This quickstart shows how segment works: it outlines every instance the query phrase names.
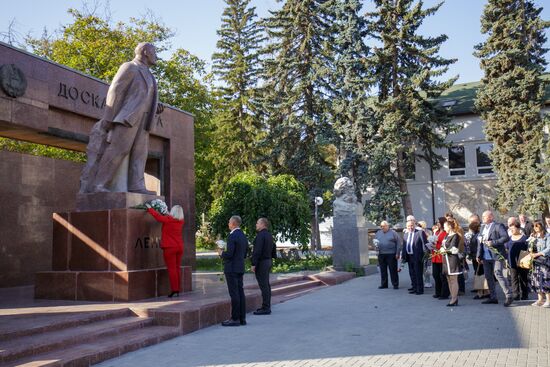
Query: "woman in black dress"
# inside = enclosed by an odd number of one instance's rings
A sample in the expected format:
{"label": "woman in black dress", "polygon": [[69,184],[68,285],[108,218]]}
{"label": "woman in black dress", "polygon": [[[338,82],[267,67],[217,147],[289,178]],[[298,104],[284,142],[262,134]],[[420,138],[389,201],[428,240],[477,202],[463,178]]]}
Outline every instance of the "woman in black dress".
{"label": "woman in black dress", "polygon": [[522,233],[520,223],[516,221],[508,227],[511,232],[511,236],[509,241],[506,245],[508,256],[508,261],[510,268],[510,272],[513,294],[515,300],[528,300],[528,277],[529,271],[528,269],[524,269],[518,266],[519,256],[521,251],[527,251],[528,247],[527,242],[527,237]]}
{"label": "woman in black dress", "polygon": [[445,253],[443,257],[443,274],[446,275],[449,286],[451,297],[451,302],[446,306],[458,306],[458,294],[459,290],[458,281],[458,275],[462,273],[462,267],[463,259],[460,255],[464,250],[464,240],[458,231],[458,224],[453,218],[444,223],[445,232],[448,234],[443,244],[442,249]]}

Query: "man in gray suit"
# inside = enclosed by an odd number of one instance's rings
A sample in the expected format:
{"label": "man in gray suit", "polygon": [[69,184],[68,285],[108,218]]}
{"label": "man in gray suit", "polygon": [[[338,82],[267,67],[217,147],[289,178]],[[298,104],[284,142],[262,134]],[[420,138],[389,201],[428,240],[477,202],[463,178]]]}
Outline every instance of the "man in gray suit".
{"label": "man in gray suit", "polygon": [[503,275],[503,271],[506,266],[506,254],[505,245],[509,239],[507,231],[503,224],[495,222],[493,213],[490,211],[485,211],[482,216],[483,224],[479,237],[479,243],[477,253],[477,261],[483,264],[484,274],[489,286],[490,298],[482,303],[487,304],[498,304],[494,278],[495,276],[506,297],[504,306],[509,306],[513,301],[512,292],[508,278]]}
{"label": "man in gray suit", "polygon": [[[156,194],[145,189],[144,173],[148,150],[148,138],[156,113],[160,114],[164,107],[158,103],[158,93],[156,81],[149,68],[157,62],[156,50],[151,43],[139,43],[135,50],[135,57],[132,61],[124,63],[119,69],[112,82],[107,94],[104,116],[93,128],[87,149],[88,161],[81,178],[81,192],[99,192],[124,191],[148,194]],[[127,170],[124,163],[127,158]]]}

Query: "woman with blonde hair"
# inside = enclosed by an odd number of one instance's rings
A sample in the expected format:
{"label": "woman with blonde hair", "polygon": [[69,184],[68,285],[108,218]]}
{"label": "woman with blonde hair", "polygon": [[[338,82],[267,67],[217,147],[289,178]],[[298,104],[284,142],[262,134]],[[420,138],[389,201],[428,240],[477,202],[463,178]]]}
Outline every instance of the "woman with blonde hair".
{"label": "woman with blonde hair", "polygon": [[181,261],[183,254],[183,235],[184,215],[182,207],[178,205],[173,206],[168,215],[163,215],[158,212],[147,204],[147,210],[158,222],[162,223],[161,247],[163,251],[163,256],[168,272],[171,288],[171,292],[168,296],[169,298],[178,297],[181,289]]}

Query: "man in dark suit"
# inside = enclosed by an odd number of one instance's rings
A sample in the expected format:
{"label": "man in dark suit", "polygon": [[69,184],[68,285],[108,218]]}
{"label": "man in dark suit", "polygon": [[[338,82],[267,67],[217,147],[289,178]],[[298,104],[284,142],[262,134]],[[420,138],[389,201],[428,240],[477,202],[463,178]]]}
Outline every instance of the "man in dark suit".
{"label": "man in dark suit", "polygon": [[245,269],[244,263],[248,247],[248,241],[245,235],[240,228],[242,220],[239,216],[233,216],[229,219],[228,226],[231,231],[227,241],[227,246],[224,251],[218,250],[220,256],[224,262],[224,272],[231,301],[231,319],[222,322],[222,326],[235,326],[246,325],[246,307],[245,296],[243,286],[243,277]]}
{"label": "man in dark suit", "polygon": [[520,226],[522,230],[527,237],[531,237],[530,236],[533,230],[533,223],[530,221],[529,220],[525,214],[520,214],[519,216],[519,220]]}
{"label": "man in dark suit", "polygon": [[251,258],[252,265],[251,269],[255,274],[262,296],[262,307],[254,312],[255,315],[267,315],[271,314],[271,287],[269,281],[269,275],[272,265],[272,258],[276,257],[276,248],[271,233],[267,230],[269,223],[266,218],[259,218],[256,223],[257,235],[253,242],[253,252]]}
{"label": "man in dark suit", "polygon": [[412,286],[409,290],[409,293],[420,295],[424,293],[423,268],[424,246],[427,242],[427,238],[424,231],[415,228],[416,224],[414,220],[408,220],[406,230],[403,237],[402,260],[408,263],[409,273],[411,280]]}
{"label": "man in dark suit", "polygon": [[509,306],[513,301],[512,293],[508,278],[503,276],[503,271],[506,266],[506,252],[505,245],[509,239],[507,231],[503,224],[495,222],[493,213],[490,211],[485,211],[482,216],[483,224],[479,237],[477,255],[478,262],[483,264],[484,272],[489,288],[490,294],[490,298],[482,303],[487,304],[498,304],[494,278],[496,278],[504,293],[506,298],[504,306]]}

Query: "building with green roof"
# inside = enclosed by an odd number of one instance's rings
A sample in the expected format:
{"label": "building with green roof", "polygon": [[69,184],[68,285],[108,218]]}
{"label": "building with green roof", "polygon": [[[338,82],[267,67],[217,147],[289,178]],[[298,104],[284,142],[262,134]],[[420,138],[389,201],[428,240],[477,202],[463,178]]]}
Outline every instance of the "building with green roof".
{"label": "building with green roof", "polygon": [[[492,146],[486,139],[484,132],[484,124],[474,107],[475,97],[480,81],[455,85],[443,93],[437,101],[442,106],[448,108],[454,122],[462,126],[461,130],[446,139],[452,143],[452,147],[445,151],[439,151],[445,159],[442,163],[442,168],[434,171],[423,161],[415,162],[414,178],[408,180],[408,186],[412,201],[414,215],[418,220],[423,219],[429,223],[451,210],[462,224],[466,223],[469,216],[474,213],[481,214],[484,210],[491,209],[491,201],[495,194],[494,189],[496,181],[488,154]],[[544,113],[550,112],[550,82],[546,88]],[[544,79],[550,81],[550,73],[542,75]]]}

